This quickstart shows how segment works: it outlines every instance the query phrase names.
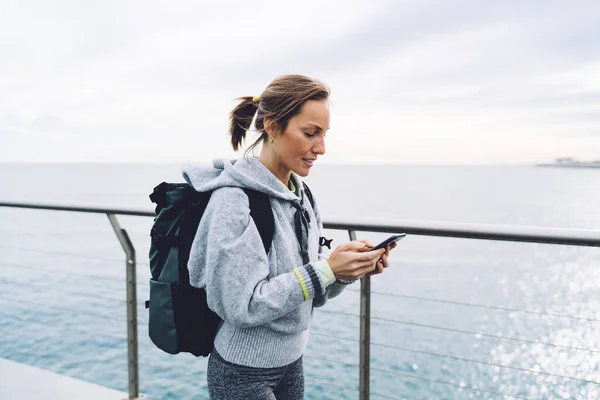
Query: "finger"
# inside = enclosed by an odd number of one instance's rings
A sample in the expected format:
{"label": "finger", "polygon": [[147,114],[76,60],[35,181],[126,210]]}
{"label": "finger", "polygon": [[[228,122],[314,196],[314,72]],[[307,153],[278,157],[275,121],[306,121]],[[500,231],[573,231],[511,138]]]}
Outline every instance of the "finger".
{"label": "finger", "polygon": [[385,252],[385,248],[381,248],[383,249],[380,249],[368,252],[368,254],[373,254],[373,258],[377,258],[375,259],[381,258],[381,257]]}
{"label": "finger", "polygon": [[359,251],[365,249],[366,245],[365,243],[358,241],[350,241],[352,242],[347,242],[340,245],[336,248],[336,250],[341,251]]}
{"label": "finger", "polygon": [[371,276],[375,275],[380,274],[383,272],[383,268],[377,267],[376,269],[366,274],[366,276]]}
{"label": "finger", "polygon": [[386,256],[388,256],[391,249],[391,245],[387,245],[389,246],[386,246],[384,254]]}
{"label": "finger", "polygon": [[379,248],[381,249],[372,250],[364,252],[361,255],[365,257],[374,258],[380,257],[384,252],[385,254],[385,248]]}
{"label": "finger", "polygon": [[374,271],[369,272],[369,275],[375,275],[379,274],[383,272],[383,265],[381,261],[377,261],[377,262],[375,265],[375,269],[372,270]]}
{"label": "finger", "polygon": [[354,279],[361,279],[366,276],[371,276],[374,270],[374,268],[367,268],[357,271],[356,276],[358,276]]}
{"label": "finger", "polygon": [[382,255],[381,259],[383,266],[383,268],[387,268],[389,265],[389,261],[388,256],[384,254],[385,255]]}
{"label": "finger", "polygon": [[371,248],[375,246],[367,239],[360,239],[359,242],[363,243],[369,248]]}
{"label": "finger", "polygon": [[383,253],[378,250],[379,251],[374,251],[358,253],[356,255],[356,261],[362,264],[373,264],[380,258]]}
{"label": "finger", "polygon": [[359,268],[361,271],[361,272],[366,274],[367,273],[372,271],[376,269],[377,264],[377,260],[372,260],[370,261],[366,261],[362,263],[361,263]]}

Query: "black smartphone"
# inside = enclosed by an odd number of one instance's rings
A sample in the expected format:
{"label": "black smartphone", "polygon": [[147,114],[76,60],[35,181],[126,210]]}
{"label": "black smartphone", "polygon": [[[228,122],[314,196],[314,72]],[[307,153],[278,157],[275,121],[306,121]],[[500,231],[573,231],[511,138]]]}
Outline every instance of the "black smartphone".
{"label": "black smartphone", "polygon": [[388,238],[371,249],[368,251],[372,251],[387,247],[389,245],[400,240],[406,236],[405,232],[400,234],[394,235],[393,235]]}

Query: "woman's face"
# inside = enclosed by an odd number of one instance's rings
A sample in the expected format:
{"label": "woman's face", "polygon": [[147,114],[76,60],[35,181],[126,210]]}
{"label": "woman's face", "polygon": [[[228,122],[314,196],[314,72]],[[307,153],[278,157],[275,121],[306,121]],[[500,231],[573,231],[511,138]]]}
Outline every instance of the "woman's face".
{"label": "woman's face", "polygon": [[313,164],[319,156],[325,154],[325,138],[326,132],[329,128],[330,118],[329,103],[325,101],[308,100],[302,107],[299,113],[290,119],[286,128],[282,133],[274,135],[274,141],[270,144],[273,160],[276,165],[272,165],[278,170],[277,176],[281,179],[284,173],[289,177],[289,172],[292,171],[300,176],[304,177],[308,175]]}

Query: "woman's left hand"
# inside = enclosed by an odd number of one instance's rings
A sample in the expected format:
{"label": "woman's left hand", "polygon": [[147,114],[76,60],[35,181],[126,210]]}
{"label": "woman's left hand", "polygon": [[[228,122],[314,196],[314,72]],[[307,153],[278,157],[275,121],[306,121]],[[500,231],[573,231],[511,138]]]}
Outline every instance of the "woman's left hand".
{"label": "woman's left hand", "polygon": [[[371,272],[365,276],[370,276],[382,273],[389,265],[389,252],[397,246],[397,242],[395,242],[390,245],[386,247],[386,250],[376,264],[376,269]],[[364,243],[370,248],[375,247],[367,240],[358,240]]]}

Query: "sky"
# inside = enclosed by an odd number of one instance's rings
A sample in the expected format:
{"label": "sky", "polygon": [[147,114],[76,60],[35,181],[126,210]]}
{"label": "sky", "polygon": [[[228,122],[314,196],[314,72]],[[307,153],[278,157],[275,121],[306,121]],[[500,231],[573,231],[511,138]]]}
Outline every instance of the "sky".
{"label": "sky", "polygon": [[460,0],[394,0],[213,1],[187,0],[155,1],[3,0],[0,15],[0,162],[119,162],[174,163],[239,157],[228,144],[228,115],[238,96],[259,95],[273,78],[283,74],[300,73],[319,79],[331,87],[331,128],[326,138],[327,152],[321,160],[326,163],[471,164],[524,164],[550,161],[566,155],[584,160],[600,160],[600,1]]}

